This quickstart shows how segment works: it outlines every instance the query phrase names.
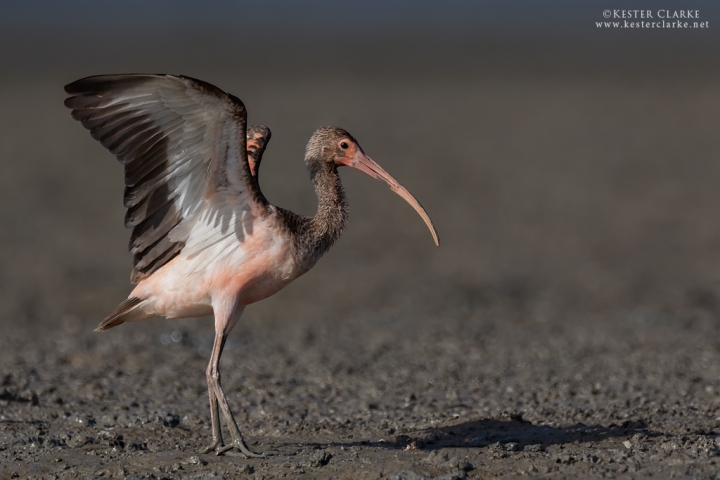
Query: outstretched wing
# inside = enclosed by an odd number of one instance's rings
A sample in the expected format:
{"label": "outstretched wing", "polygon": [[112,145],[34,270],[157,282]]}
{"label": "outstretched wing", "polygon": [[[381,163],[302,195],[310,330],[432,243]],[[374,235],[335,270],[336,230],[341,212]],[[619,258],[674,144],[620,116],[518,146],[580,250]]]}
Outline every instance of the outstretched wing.
{"label": "outstretched wing", "polygon": [[247,141],[248,161],[252,175],[257,178],[259,174],[259,166],[265,149],[271,137],[271,131],[266,125],[253,125],[247,128]]}
{"label": "outstretched wing", "polygon": [[[132,281],[138,282],[164,265],[185,247],[194,223],[203,221],[214,227],[213,231],[242,236],[242,230],[253,217],[264,214],[267,203],[248,164],[246,132],[246,109],[240,100],[207,83],[184,76],[132,74],[88,77],[67,85],[65,89],[70,96],[64,104],[72,110],[72,116],[90,131],[92,136],[115,155],[125,168],[125,184],[124,205],[128,208],[124,225],[133,228],[129,246],[134,262]],[[211,244],[212,240],[205,239],[204,244]]]}

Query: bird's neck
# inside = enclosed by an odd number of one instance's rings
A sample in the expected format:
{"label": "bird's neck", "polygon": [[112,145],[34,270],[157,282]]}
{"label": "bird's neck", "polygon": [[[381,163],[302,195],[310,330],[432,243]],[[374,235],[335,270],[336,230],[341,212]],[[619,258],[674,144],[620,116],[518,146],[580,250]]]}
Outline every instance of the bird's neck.
{"label": "bird's neck", "polygon": [[313,247],[316,253],[320,256],[326,252],[340,236],[344,229],[348,218],[348,209],[345,195],[336,166],[323,161],[309,163],[310,174],[318,200],[318,208],[316,214],[310,219],[307,240]]}
{"label": "bird's neck", "polygon": [[340,236],[347,222],[347,205],[343,188],[336,167],[323,161],[305,160],[318,198],[318,208],[316,214],[312,217],[301,216],[284,209],[278,209],[282,215],[286,226],[293,235],[294,239],[294,255],[296,259],[298,269],[297,274],[301,275],[311,268],[329,249]]}
{"label": "bird's neck", "polygon": [[312,217],[306,217],[292,212],[283,208],[275,207],[280,214],[285,226],[293,238],[294,253],[297,269],[296,274],[301,275],[308,271],[330,248],[341,235],[347,221],[347,204],[344,191],[336,167],[323,161],[314,162],[310,159],[305,159],[318,199],[318,206],[317,213]]}

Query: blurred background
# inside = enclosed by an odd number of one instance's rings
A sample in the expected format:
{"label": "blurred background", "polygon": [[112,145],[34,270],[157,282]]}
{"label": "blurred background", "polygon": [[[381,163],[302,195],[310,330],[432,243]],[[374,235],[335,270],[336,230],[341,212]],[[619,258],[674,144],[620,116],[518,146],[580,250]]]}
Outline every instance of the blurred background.
{"label": "blurred background", "polygon": [[[1,208],[0,319],[5,324],[53,324],[66,314],[80,319],[85,329],[95,324],[128,293],[130,264],[121,202],[122,168],[63,108],[63,85],[87,75],[130,72],[179,73],[203,79],[244,99],[251,123],[269,124],[274,134],[263,166],[262,189],[273,203],[306,214],[314,213],[315,199],[301,160],[305,143],[317,126],[341,125],[359,139],[365,150],[403,182],[425,205],[440,231],[443,247],[435,249],[420,219],[382,184],[345,171],[352,218],[344,238],[314,270],[285,291],[247,311],[247,318],[279,318],[299,309],[319,316],[389,307],[441,311],[495,296],[540,305],[548,311],[628,309],[694,300],[713,303],[720,278],[720,222],[717,217],[720,139],[715,133],[720,113],[717,85],[719,44],[716,21],[720,8],[715,2],[672,3],[661,8],[697,9],[710,29],[598,29],[605,9],[630,8],[623,2],[516,1],[384,2],[198,2],[185,0],[144,2],[34,1],[3,5],[0,20],[0,101]],[[659,10],[656,2],[634,2],[631,8]]]}

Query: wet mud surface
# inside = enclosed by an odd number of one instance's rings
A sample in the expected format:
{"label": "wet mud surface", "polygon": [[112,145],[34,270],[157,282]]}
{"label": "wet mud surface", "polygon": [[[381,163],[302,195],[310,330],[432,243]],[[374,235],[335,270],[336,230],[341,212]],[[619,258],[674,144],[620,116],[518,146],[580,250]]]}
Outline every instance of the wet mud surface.
{"label": "wet mud surface", "polygon": [[[720,223],[719,102],[716,73],[703,63],[687,61],[682,72],[669,73],[663,59],[639,64],[556,61],[516,47],[475,63],[439,63],[440,51],[423,44],[395,62],[393,48],[376,58],[354,45],[362,75],[352,75],[312,53],[286,60],[284,49],[270,45],[264,67],[248,71],[193,49],[186,57],[163,57],[167,44],[131,45],[119,61],[68,36],[58,58],[42,57],[45,75],[13,73],[3,80],[0,128],[3,167],[1,211],[0,334],[0,478],[249,479],[293,478],[446,479],[513,477],[574,478],[718,478],[720,455]],[[435,249],[422,221],[382,184],[342,171],[351,206],[351,226],[319,266],[275,296],[248,308],[230,338],[221,363],[223,388],[251,449],[272,454],[260,459],[197,453],[211,441],[205,373],[213,338],[212,319],[149,320],[97,334],[91,330],[129,291],[128,232],[122,228],[122,177],[118,164],[64,111],[62,85],[85,75],[120,71],[165,71],[196,75],[244,99],[252,122],[266,122],[274,131],[263,165],[261,185],[271,202],[309,215],[315,200],[301,161],[304,144],[317,126],[336,123],[354,134],[367,153],[408,187],[426,207],[439,230],[442,246]],[[480,37],[446,50],[457,59],[498,45]],[[303,63],[308,68],[289,77],[283,69]],[[252,52],[237,53],[239,64],[253,60]]]}
{"label": "wet mud surface", "polygon": [[624,320],[601,324],[573,320],[505,320],[514,310],[479,308],[436,323],[431,315],[415,324],[384,327],[372,311],[348,323],[241,328],[223,357],[223,381],[242,429],[254,450],[275,453],[264,460],[199,454],[210,438],[204,372],[212,332],[200,321],[168,322],[165,333],[155,325],[132,325],[107,335],[84,334],[70,318],[51,341],[27,343],[21,352],[4,345],[0,450],[2,476],[77,478],[277,478],[282,477],[337,478],[483,478],[508,475],[551,476],[630,476],[662,473],[667,476],[711,478],[718,458],[717,325],[708,314],[686,311],[681,319],[627,313]]}

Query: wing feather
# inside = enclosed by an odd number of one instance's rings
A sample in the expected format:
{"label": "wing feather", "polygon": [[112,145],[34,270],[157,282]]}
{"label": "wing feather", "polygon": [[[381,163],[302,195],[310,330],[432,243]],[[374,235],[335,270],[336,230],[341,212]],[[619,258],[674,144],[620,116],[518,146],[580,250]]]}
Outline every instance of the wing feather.
{"label": "wing feather", "polygon": [[[260,191],[255,177],[259,156],[253,158],[253,169],[248,162],[245,107],[240,100],[205,82],[183,76],[134,74],[89,77],[72,83],[64,88],[69,95],[64,104],[72,110],[72,117],[82,123],[98,141],[115,155],[125,168],[125,189],[123,202],[127,209],[125,224],[132,229],[129,247],[134,263],[132,279],[136,283],[159,269],[191,243],[196,248],[214,244],[230,235],[235,235],[241,243],[254,217],[266,214],[268,204]],[[200,221],[209,224],[196,241],[191,238],[193,226]]]}
{"label": "wing feather", "polygon": [[247,141],[248,161],[252,175],[257,179],[259,172],[259,166],[264,152],[271,137],[271,131],[266,125],[253,125],[248,128],[247,135]]}

